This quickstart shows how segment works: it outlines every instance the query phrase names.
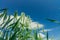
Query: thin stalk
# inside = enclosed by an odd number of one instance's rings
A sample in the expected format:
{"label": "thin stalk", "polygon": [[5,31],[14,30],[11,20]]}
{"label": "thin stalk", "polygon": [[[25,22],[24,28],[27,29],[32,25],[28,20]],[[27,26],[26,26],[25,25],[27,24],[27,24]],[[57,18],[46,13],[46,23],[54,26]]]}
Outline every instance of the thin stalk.
{"label": "thin stalk", "polygon": [[47,40],[49,40],[48,37],[48,31],[46,32],[47,34]]}

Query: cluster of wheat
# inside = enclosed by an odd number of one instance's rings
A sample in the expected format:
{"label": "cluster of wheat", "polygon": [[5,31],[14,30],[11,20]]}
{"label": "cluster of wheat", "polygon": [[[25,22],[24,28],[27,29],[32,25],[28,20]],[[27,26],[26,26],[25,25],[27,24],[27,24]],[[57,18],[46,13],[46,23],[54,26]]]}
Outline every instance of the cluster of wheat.
{"label": "cluster of wheat", "polygon": [[[39,35],[39,37],[36,35],[38,34],[36,30],[33,30],[33,25],[32,27],[31,25],[31,21],[32,22],[31,18],[29,16],[25,16],[25,14],[23,12],[19,17],[18,14],[17,10],[14,14],[14,16],[10,15],[7,15],[7,10],[3,10],[3,12],[4,13],[0,14],[0,40],[44,40],[44,38],[41,38],[43,37]],[[46,35],[47,40],[48,40],[48,31]],[[37,24],[38,28],[39,28],[39,24]],[[37,27],[34,27],[36,29]],[[41,26],[42,26],[42,25],[41,24]],[[30,29],[30,27],[31,27],[31,28]]]}

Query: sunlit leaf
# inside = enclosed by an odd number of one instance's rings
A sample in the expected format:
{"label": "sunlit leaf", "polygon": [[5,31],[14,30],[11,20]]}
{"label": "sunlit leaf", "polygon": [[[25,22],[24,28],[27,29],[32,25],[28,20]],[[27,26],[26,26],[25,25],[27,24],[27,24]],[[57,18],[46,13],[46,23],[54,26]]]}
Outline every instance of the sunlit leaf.
{"label": "sunlit leaf", "polygon": [[14,26],[13,25],[12,30],[18,25],[20,18],[16,21],[16,22]]}
{"label": "sunlit leaf", "polygon": [[[7,22],[4,24],[4,26],[2,27],[2,29],[7,25],[13,20],[13,18],[11,20],[10,17],[8,18]],[[9,20],[10,19],[10,20]]]}
{"label": "sunlit leaf", "polygon": [[7,10],[5,10],[3,11],[4,17],[3,21],[4,20],[8,19],[7,18]]}

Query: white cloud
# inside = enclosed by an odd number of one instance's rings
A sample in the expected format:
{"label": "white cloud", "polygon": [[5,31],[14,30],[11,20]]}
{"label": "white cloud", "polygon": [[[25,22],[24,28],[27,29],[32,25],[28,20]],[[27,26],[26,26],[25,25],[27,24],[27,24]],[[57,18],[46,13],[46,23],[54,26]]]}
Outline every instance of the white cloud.
{"label": "white cloud", "polygon": [[52,29],[44,29],[39,32],[43,32],[52,31]]}
{"label": "white cloud", "polygon": [[40,33],[37,34],[39,39],[39,37],[44,38],[46,37],[44,34]]}
{"label": "white cloud", "polygon": [[30,27],[28,28],[33,29],[41,28],[45,25],[41,24],[37,23],[39,22],[31,22]]}

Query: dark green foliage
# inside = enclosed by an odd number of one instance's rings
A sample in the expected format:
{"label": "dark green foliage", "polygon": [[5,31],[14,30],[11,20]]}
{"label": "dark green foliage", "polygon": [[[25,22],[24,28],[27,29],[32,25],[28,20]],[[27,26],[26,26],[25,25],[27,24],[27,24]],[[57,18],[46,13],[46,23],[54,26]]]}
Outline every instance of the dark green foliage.
{"label": "dark green foliage", "polygon": [[51,19],[47,18],[47,20],[52,22],[56,22],[56,20]]}
{"label": "dark green foliage", "polygon": [[60,24],[60,22],[56,20],[47,18],[48,21],[53,22],[59,24]]}
{"label": "dark green foliage", "polygon": [[4,16],[4,14],[0,14],[0,18]]}
{"label": "dark green foliage", "polygon": [[15,10],[14,17],[14,19],[15,17],[17,21],[18,14],[17,10],[16,12]]}

